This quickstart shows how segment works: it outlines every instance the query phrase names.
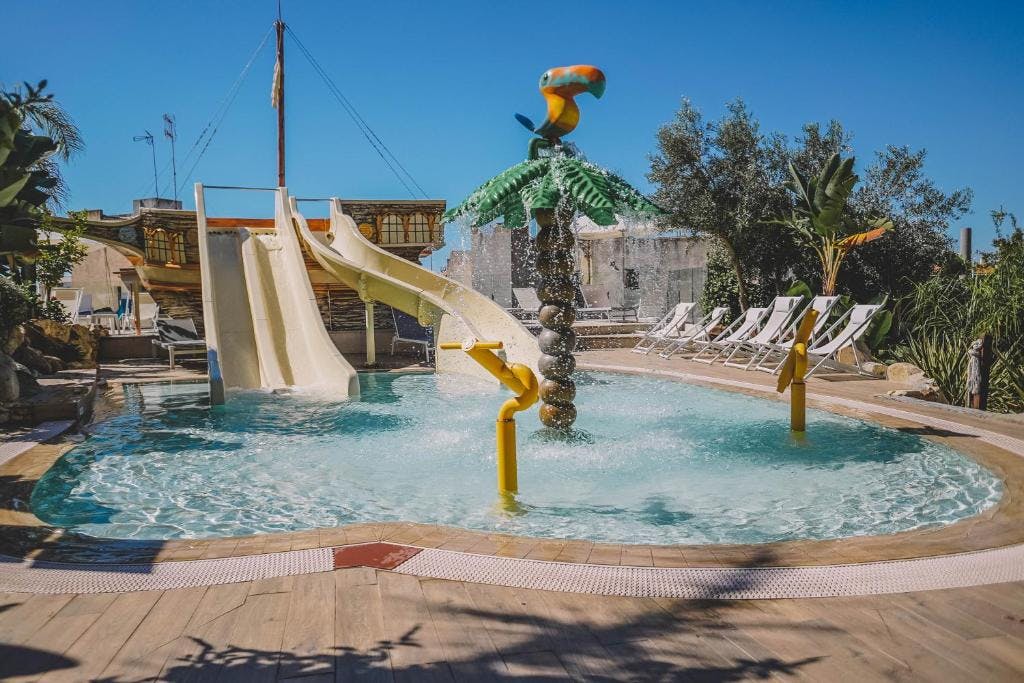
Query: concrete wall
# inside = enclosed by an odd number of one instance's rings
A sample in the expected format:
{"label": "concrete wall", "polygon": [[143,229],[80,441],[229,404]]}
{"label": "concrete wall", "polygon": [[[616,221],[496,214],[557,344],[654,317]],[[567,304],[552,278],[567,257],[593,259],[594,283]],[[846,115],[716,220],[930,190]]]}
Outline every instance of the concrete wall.
{"label": "concrete wall", "polygon": [[86,258],[71,271],[70,286],[83,288],[83,304],[85,295],[91,296],[93,310],[107,306],[116,312],[118,306],[117,287],[127,294],[127,288],[116,273],[119,269],[132,267],[127,258],[113,249],[91,240],[83,240],[89,248]]}
{"label": "concrete wall", "polygon": [[511,230],[501,227],[497,227],[489,230],[474,230],[471,236],[472,254],[472,288],[489,297],[500,305],[507,307],[512,306],[512,273]]}

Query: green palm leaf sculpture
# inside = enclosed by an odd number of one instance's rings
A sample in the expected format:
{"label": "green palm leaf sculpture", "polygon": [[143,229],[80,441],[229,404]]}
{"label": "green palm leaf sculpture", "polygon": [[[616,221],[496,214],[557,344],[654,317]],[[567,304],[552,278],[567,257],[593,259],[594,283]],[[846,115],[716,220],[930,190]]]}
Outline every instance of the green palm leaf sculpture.
{"label": "green palm leaf sculpture", "polygon": [[654,215],[662,213],[659,208],[619,176],[576,156],[556,141],[537,138],[531,141],[529,158],[497,175],[472,192],[466,200],[446,213],[445,220],[468,219],[472,226],[479,227],[500,219],[510,228],[524,228],[533,217],[540,229],[536,239],[537,269],[541,276],[537,292],[542,305],[537,314],[542,328],[538,341],[542,353],[539,368],[544,378],[540,386],[542,423],[550,427],[566,429],[576,420],[575,398],[576,386],[571,377],[575,367],[574,351],[576,338],[572,325],[576,319],[572,221],[580,213],[599,225],[606,226],[618,223],[620,215]]}

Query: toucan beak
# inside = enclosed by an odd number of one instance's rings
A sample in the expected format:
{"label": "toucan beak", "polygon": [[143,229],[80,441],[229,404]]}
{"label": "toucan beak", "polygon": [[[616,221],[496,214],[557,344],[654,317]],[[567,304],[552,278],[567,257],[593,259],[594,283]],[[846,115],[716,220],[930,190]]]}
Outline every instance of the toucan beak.
{"label": "toucan beak", "polygon": [[547,86],[551,91],[567,96],[572,96],[584,92],[588,92],[596,98],[600,98],[605,92],[606,80],[602,71],[596,67],[589,65],[575,65],[571,66],[553,69],[549,72],[552,76]]}

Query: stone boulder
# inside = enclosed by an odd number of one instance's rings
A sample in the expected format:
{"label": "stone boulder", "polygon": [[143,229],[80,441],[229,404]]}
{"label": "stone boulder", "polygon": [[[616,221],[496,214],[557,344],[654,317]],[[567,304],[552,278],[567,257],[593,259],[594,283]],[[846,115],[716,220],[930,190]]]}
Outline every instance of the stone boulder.
{"label": "stone boulder", "polygon": [[[66,362],[80,359],[79,350],[68,342],[71,334],[71,326],[44,320],[36,320],[25,325],[26,338],[30,346],[39,351],[44,355],[57,357]],[[24,364],[34,367],[29,362],[19,359]]]}
{"label": "stone boulder", "polygon": [[922,369],[911,363],[905,362],[899,362],[889,365],[886,369],[886,380],[900,384],[909,385],[919,381],[926,376]]}
{"label": "stone boulder", "polygon": [[10,355],[25,342],[25,331],[23,325],[16,325],[10,332],[7,338],[0,349],[0,352]]}
{"label": "stone boulder", "polygon": [[30,345],[26,344],[18,348],[12,356],[17,361],[33,371],[43,374],[50,374],[51,365],[42,351]]}
{"label": "stone boulder", "polygon": [[0,353],[0,403],[12,403],[18,399],[20,395],[20,382],[17,370],[17,362],[5,353]]}
{"label": "stone boulder", "polygon": [[69,338],[69,344],[79,351],[80,358],[72,360],[82,362],[95,362],[98,356],[100,333],[92,330],[85,326],[76,324],[70,327]]}

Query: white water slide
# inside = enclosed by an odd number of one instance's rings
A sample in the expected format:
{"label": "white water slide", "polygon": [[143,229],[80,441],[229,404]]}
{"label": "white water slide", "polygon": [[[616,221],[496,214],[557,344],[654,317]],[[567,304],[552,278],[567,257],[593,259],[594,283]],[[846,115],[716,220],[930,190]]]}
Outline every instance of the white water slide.
{"label": "white water slide", "polygon": [[[330,199],[330,227],[327,235],[322,237],[311,232],[293,197],[291,207],[301,240],[314,258],[331,276],[356,291],[364,302],[381,302],[417,318],[421,325],[435,327],[435,343],[462,341],[469,336],[488,341],[503,341],[506,361],[527,365],[536,372],[540,353],[536,337],[519,321],[498,304],[467,286],[438,274],[380,248],[363,236],[352,218],[343,212],[339,198]],[[494,378],[465,354],[448,351],[436,353],[436,369],[438,373],[467,374],[494,382]]]}
{"label": "white water slide", "polygon": [[224,403],[224,390],[265,388],[274,389],[294,388],[340,398],[360,395],[357,372],[339,352],[324,327],[294,229],[285,187],[276,189],[274,227],[211,227],[207,218],[203,185],[195,184],[205,331],[209,364],[211,403]]}
{"label": "white water slide", "polygon": [[[324,327],[304,262],[300,240],[328,274],[357,291],[363,301],[384,303],[416,317],[423,325],[434,325],[436,342],[461,341],[468,336],[504,342],[506,359],[536,368],[540,353],[534,336],[495,302],[464,286],[387,252],[366,240],[350,217],[342,213],[338,199],[331,200],[330,230],[325,239],[313,233],[284,188],[276,189],[274,226],[220,228],[207,219],[203,186],[196,183],[196,201],[199,235],[204,313],[212,403],[223,403],[225,389],[294,388],[344,398],[360,394],[357,373],[336,348]],[[461,373],[495,381],[464,353],[445,352],[436,354],[438,373]]]}

